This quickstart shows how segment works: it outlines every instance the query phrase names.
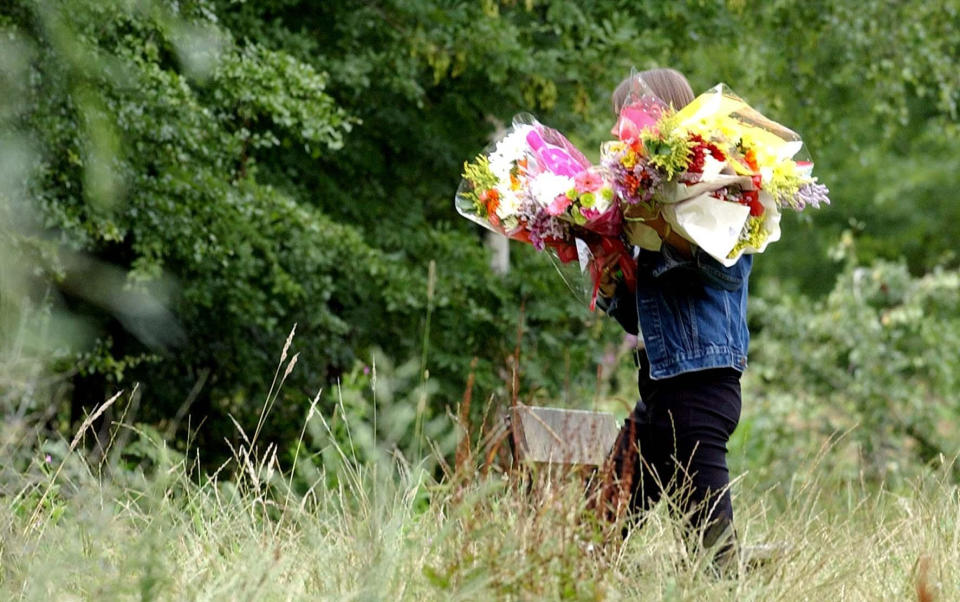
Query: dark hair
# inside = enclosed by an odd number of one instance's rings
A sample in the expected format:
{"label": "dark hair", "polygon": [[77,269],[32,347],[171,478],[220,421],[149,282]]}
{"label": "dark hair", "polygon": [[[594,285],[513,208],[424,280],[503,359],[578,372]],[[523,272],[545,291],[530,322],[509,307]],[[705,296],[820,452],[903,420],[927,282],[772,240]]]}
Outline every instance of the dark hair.
{"label": "dark hair", "polygon": [[694,94],[690,85],[685,76],[677,70],[666,68],[648,70],[633,74],[621,82],[614,91],[611,97],[614,113],[618,115],[624,104],[637,85],[638,77],[661,100],[677,109],[682,108],[694,100]]}

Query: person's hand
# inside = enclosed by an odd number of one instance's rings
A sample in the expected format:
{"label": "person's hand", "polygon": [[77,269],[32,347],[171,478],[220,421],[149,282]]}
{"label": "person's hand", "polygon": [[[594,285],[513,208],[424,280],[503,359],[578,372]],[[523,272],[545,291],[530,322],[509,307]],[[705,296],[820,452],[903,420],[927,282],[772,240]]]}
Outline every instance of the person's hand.
{"label": "person's hand", "polygon": [[629,222],[640,222],[656,231],[662,240],[666,240],[666,238],[669,234],[669,228],[665,220],[661,217],[659,205],[648,203],[640,202],[635,204],[626,206],[623,210],[624,219]]}
{"label": "person's hand", "polygon": [[600,276],[599,293],[606,298],[612,298],[615,293],[617,284],[619,280],[619,268],[616,255],[604,259],[604,263],[600,265]]}
{"label": "person's hand", "polygon": [[629,221],[641,222],[655,231],[663,242],[678,250],[684,257],[691,258],[693,251],[689,242],[681,236],[673,232],[671,226],[661,215],[659,205],[642,203],[626,206],[623,210],[624,220]]}
{"label": "person's hand", "polygon": [[652,222],[656,221],[660,216],[660,211],[659,206],[651,203],[640,202],[630,205],[625,205],[623,211],[624,218],[629,221]]}

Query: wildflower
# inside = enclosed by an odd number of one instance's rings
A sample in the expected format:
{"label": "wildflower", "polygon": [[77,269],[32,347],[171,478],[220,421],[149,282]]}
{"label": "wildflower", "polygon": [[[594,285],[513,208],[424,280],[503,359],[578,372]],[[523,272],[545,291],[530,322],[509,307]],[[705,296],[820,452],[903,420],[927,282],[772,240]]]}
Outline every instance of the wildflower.
{"label": "wildflower", "polygon": [[800,186],[797,192],[796,198],[800,210],[809,205],[819,209],[821,204],[829,204],[830,202],[828,197],[829,191],[826,186],[817,182],[811,182]]}

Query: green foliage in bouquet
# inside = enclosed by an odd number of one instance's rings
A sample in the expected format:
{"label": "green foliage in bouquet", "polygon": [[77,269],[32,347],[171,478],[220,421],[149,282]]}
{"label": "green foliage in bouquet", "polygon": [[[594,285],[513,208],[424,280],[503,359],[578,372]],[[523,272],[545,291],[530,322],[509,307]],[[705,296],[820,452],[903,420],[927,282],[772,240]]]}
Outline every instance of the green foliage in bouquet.
{"label": "green foliage in bouquet", "polygon": [[746,238],[738,241],[729,253],[731,257],[736,255],[742,249],[749,245],[759,247],[762,242],[765,235],[763,228],[763,224],[762,220],[753,216],[749,216],[744,226],[746,233]]}
{"label": "green foliage in bouquet", "polygon": [[690,153],[694,145],[684,131],[676,127],[675,118],[673,115],[662,118],[660,131],[655,132],[645,128],[640,137],[645,150],[644,154],[651,165],[665,172],[668,179],[672,179],[686,170],[690,163]]}
{"label": "green foliage in bouquet", "polygon": [[480,197],[480,192],[495,187],[498,181],[497,177],[491,171],[489,165],[489,161],[486,156],[480,155],[472,162],[465,162],[462,176],[471,183],[472,187],[470,190],[464,192],[463,196],[473,202],[477,215],[481,217],[487,217],[487,206]]}

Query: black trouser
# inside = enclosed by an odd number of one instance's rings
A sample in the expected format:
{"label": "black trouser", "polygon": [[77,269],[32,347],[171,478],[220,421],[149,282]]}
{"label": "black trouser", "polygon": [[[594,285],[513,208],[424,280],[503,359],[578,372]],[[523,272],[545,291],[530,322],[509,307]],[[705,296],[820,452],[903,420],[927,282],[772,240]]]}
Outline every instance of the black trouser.
{"label": "black trouser", "polygon": [[[721,535],[732,531],[733,512],[729,490],[729,474],[726,462],[726,444],[738,423],[741,410],[740,373],[732,368],[722,368],[686,373],[667,379],[651,381],[646,353],[641,352],[638,357],[640,398],[631,414],[626,419],[611,454],[612,466],[620,487],[630,488],[630,509],[635,512],[648,509],[659,500],[664,490],[670,493],[674,502],[679,502],[675,509],[689,515],[691,526],[704,529],[704,544],[713,546]],[[732,544],[732,538],[725,538],[725,548]]]}

